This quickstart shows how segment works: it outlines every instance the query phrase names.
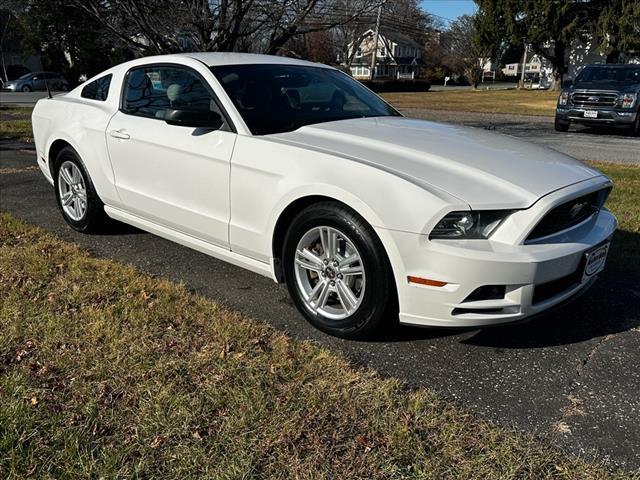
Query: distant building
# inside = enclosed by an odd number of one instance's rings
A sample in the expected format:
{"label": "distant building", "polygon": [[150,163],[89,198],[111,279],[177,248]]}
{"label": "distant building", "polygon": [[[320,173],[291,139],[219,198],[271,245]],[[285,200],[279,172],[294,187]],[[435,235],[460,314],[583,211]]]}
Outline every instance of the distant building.
{"label": "distant building", "polygon": [[[538,74],[548,76],[552,73],[552,68],[550,62],[540,55],[535,54],[527,58],[527,62],[525,65],[525,74]],[[506,64],[502,71],[503,74],[508,77],[520,77],[522,73],[522,60],[521,62]]]}
{"label": "distant building", "polygon": [[380,32],[377,45],[375,45],[375,34],[374,30],[368,30],[359,44],[353,44],[349,46],[350,54],[354,54],[350,67],[353,77],[357,79],[368,79],[371,75],[371,65],[373,52],[377,48],[374,78],[381,79],[413,79],[418,77],[422,63],[422,46],[417,42],[401,34],[392,32]]}
{"label": "distant building", "polygon": [[[589,41],[586,42],[574,41],[566,53],[565,62],[567,67],[566,78],[575,78],[580,71],[586,66],[590,64],[601,63],[607,63],[607,56],[598,50],[598,45]],[[551,78],[553,72],[553,68],[550,62],[540,55],[530,53],[525,66],[525,76],[537,76],[541,78]],[[502,71],[505,76],[510,77],[520,77],[522,73],[522,59],[520,62],[506,64]],[[640,63],[640,52],[625,52],[624,61],[628,63]]]}

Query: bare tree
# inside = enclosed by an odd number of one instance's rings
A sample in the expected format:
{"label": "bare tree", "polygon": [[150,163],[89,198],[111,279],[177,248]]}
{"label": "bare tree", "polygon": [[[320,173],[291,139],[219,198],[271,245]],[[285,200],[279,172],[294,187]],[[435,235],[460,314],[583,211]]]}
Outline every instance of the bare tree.
{"label": "bare tree", "polygon": [[[361,45],[369,31],[374,28],[376,20],[376,8],[382,4],[381,28],[383,42],[386,37],[385,33],[393,32],[401,34],[414,40],[424,46],[429,35],[433,31],[434,21],[420,6],[420,2],[416,0],[382,0],[376,3],[371,1],[369,10],[363,9],[359,1],[349,0],[341,0],[345,8],[362,12],[355,20],[333,30],[333,37],[342,64],[350,68],[358,49],[353,47]],[[388,40],[385,44],[389,56],[393,57],[394,53]]]}
{"label": "bare tree", "polygon": [[74,4],[99,21],[130,48],[137,52],[162,54],[180,51],[184,49],[181,39],[188,38],[189,48],[198,51],[219,51],[252,50],[275,54],[282,50],[292,38],[309,33],[329,30],[356,20],[364,12],[371,9],[370,2],[363,0],[354,0],[357,7],[350,14],[338,7],[342,0],[122,0],[71,0]]}
{"label": "bare tree", "polygon": [[450,41],[450,53],[453,60],[453,69],[462,72],[469,82],[475,90],[481,82],[484,64],[491,59],[492,53],[492,47],[482,44],[478,38],[478,31],[476,27],[476,22],[473,16],[463,15],[451,24],[448,34]]}
{"label": "bare tree", "polygon": [[335,50],[341,64],[347,67],[350,67],[357,53],[357,46],[361,44],[365,38],[367,34],[374,26],[376,19],[375,11],[381,2],[369,2],[370,6],[368,10],[363,9],[362,0],[338,0],[336,3],[336,9],[340,14],[350,16],[356,13],[360,12],[360,14],[350,22],[345,22],[341,25],[333,28],[331,32]]}
{"label": "bare tree", "polygon": [[8,46],[20,43],[21,32],[21,28],[17,20],[16,15],[22,12],[24,5],[19,0],[2,0],[0,3],[0,58],[2,69],[2,77],[4,81],[9,81],[6,62],[7,62],[6,55]]}

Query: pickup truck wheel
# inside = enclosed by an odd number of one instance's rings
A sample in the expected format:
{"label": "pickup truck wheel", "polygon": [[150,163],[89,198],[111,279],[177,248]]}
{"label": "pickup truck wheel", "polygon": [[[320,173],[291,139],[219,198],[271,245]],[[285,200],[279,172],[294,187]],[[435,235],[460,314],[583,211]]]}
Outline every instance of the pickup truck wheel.
{"label": "pickup truck wheel", "polygon": [[369,337],[381,327],[394,304],[395,288],[390,265],[383,247],[371,226],[353,211],[338,203],[324,202],[307,207],[294,218],[284,240],[283,261],[286,283],[295,305],[302,315],[315,327],[334,336],[352,339]]}
{"label": "pickup truck wheel", "polygon": [[105,225],[107,217],[104,211],[104,205],[98,196],[88,173],[84,165],[76,151],[70,147],[65,147],[58,155],[55,162],[54,183],[57,204],[67,224],[75,230],[84,233],[91,233],[99,231]]}
{"label": "pickup truck wheel", "polygon": [[565,122],[560,120],[556,118],[554,124],[555,131],[562,132],[566,132],[569,130],[570,126],[570,122]]}
{"label": "pickup truck wheel", "polygon": [[631,128],[631,135],[634,136],[639,137],[640,135],[640,110],[636,115],[636,119]]}

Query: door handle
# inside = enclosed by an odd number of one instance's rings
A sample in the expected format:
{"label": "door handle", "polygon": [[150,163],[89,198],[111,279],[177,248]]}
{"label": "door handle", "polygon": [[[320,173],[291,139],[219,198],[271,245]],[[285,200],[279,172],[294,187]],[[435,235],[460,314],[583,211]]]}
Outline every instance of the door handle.
{"label": "door handle", "polygon": [[126,140],[126,139],[130,139],[130,135],[128,133],[121,131],[115,130],[111,130],[110,132],[109,130],[109,135],[115,138]]}

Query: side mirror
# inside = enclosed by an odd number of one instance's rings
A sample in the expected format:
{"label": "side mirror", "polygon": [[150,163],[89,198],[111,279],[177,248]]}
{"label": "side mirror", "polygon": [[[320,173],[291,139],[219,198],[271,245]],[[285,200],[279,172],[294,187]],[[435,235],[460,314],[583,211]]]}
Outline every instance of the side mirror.
{"label": "side mirror", "polygon": [[568,88],[572,86],[573,84],[573,80],[569,79],[567,80],[565,80],[562,85],[563,85],[563,88]]}
{"label": "side mirror", "polygon": [[217,112],[200,110],[180,108],[166,110],[164,118],[167,124],[171,125],[195,128],[203,128],[215,130],[219,129],[223,124],[223,119]]}

